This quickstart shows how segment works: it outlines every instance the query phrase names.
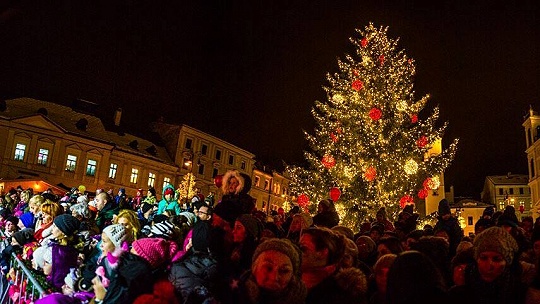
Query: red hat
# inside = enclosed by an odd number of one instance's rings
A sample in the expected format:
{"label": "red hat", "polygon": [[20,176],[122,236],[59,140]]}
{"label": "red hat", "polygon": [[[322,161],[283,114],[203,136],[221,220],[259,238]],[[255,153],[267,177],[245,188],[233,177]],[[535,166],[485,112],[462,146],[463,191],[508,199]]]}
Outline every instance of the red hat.
{"label": "red hat", "polygon": [[164,193],[164,195],[170,194],[168,195],[174,195],[174,191],[170,188],[167,188]]}

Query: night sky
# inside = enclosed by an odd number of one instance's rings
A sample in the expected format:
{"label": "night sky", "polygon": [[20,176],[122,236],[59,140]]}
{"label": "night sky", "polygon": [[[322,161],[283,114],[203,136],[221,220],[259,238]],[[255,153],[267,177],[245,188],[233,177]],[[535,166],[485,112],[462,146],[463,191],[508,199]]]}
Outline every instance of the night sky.
{"label": "night sky", "polygon": [[418,98],[427,93],[432,95],[428,108],[440,105],[441,120],[450,122],[444,141],[461,138],[455,162],[446,173],[446,186],[454,185],[456,195],[479,197],[486,176],[513,173],[528,174],[524,132],[521,125],[530,105],[540,113],[540,11],[538,1],[505,1],[504,5],[493,1],[317,1],[269,0],[247,1],[176,1],[0,0],[0,98],[30,97],[69,105],[76,97],[100,104],[100,117],[111,120],[114,109],[123,107],[123,125],[136,134],[145,131],[148,123],[162,116],[168,123],[187,124],[226,140],[253,153],[266,164],[299,163],[306,145],[302,130],[313,131],[314,125],[310,110],[315,100],[324,100],[325,73],[337,71],[337,58],[355,51],[347,39],[370,22],[390,27],[389,36],[400,37],[400,45],[417,63],[416,93]]}

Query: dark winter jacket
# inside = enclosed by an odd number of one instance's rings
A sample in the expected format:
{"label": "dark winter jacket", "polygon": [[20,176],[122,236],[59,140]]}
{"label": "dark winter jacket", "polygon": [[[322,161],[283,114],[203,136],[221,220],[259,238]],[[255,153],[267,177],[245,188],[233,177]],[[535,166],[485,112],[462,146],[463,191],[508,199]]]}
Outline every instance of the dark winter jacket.
{"label": "dark winter jacket", "polygon": [[333,275],[327,278],[309,290],[306,300],[306,304],[357,303],[367,303],[366,297],[367,291],[367,281],[363,273],[359,269],[353,268],[347,268],[339,271]]}
{"label": "dark winter jacket", "polygon": [[103,209],[99,211],[96,220],[96,224],[98,227],[101,232],[106,226],[112,224],[113,217],[118,214],[119,210],[119,208],[114,206],[112,202],[107,202],[107,203],[103,208]]}
{"label": "dark winter jacket", "polygon": [[211,292],[214,287],[218,273],[217,270],[217,263],[214,257],[210,254],[206,252],[200,252],[196,253],[191,251],[184,259],[173,264],[169,276],[169,281],[174,285],[177,295],[181,295],[182,299],[186,300],[197,287],[203,286]]}
{"label": "dark winter jacket", "polygon": [[331,228],[339,224],[340,219],[338,213],[335,211],[325,211],[315,215],[313,218],[313,224],[320,227],[324,227]]}
{"label": "dark winter jacket", "polygon": [[450,245],[449,250],[449,256],[455,256],[456,249],[460,242],[463,236],[463,232],[456,217],[451,216],[449,219],[445,220],[440,217],[434,228],[435,231],[442,230],[446,231],[449,237],[449,241]]}
{"label": "dark winter jacket", "polygon": [[143,294],[153,294],[153,285],[156,278],[152,275],[152,271],[150,265],[147,261],[140,257],[130,253],[124,253],[118,262],[119,264],[115,270],[113,276],[109,278],[110,282],[107,292],[103,301],[104,304],[133,303],[136,298]]}

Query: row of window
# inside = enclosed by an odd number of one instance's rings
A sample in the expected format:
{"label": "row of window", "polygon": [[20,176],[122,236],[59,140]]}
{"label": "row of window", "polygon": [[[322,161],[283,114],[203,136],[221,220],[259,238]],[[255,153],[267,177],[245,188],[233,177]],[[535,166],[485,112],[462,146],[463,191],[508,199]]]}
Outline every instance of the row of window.
{"label": "row of window", "polygon": [[[505,189],[501,188],[498,189],[499,195],[514,195],[514,188],[508,188],[506,192]],[[524,189],[525,188],[521,187],[519,189],[519,194],[522,195],[524,194]]]}
{"label": "row of window", "polygon": [[[282,188],[284,189],[281,189],[281,185],[277,183],[274,183],[274,185],[273,189],[274,193],[280,195],[278,194],[288,195],[288,189],[285,187]],[[254,181],[254,186],[259,187],[260,187],[260,178],[259,176],[255,176]],[[265,178],[264,190],[270,190],[270,181],[266,179]]]}
{"label": "row of window", "polygon": [[[193,150],[193,140],[189,138],[186,138],[185,144],[185,148],[189,150]],[[208,152],[208,145],[203,143],[201,146],[200,152],[202,156],[207,156]],[[221,160],[222,158],[222,152],[220,149],[216,149],[214,156],[215,160]],[[229,155],[228,162],[229,165],[234,165],[235,163],[235,156],[233,155]],[[246,170],[246,162],[242,161],[240,166],[242,170]],[[202,174],[204,173],[200,173],[198,174]]]}
{"label": "row of window", "polygon": [[[78,159],[76,155],[68,154],[66,160],[65,171],[74,172],[77,166]],[[17,142],[14,154],[14,160],[20,161],[24,161],[25,151],[26,153],[26,145],[18,143]],[[88,159],[86,166],[86,170],[85,174],[92,177],[95,176],[97,167],[97,160],[92,159]],[[49,149],[39,149],[37,163],[46,166],[49,158]],[[115,163],[111,163],[109,168],[108,177],[110,179],[117,179],[118,164]],[[135,168],[132,168],[130,178],[130,183],[136,184],[139,180],[139,169]],[[156,174],[151,172],[148,174],[148,187],[154,187],[156,180]],[[170,178],[165,176],[163,183],[163,188],[170,183]]]}

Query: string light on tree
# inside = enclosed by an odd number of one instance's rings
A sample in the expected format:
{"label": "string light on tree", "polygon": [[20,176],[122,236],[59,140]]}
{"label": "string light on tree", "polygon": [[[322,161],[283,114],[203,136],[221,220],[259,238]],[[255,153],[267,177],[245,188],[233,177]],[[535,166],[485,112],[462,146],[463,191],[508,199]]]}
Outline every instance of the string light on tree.
{"label": "string light on tree", "polygon": [[421,113],[425,119],[420,120],[419,116],[429,99],[429,94],[416,100],[413,87],[416,70],[415,62],[397,47],[397,40],[387,37],[388,28],[376,28],[371,23],[350,40],[356,48],[356,54],[339,59],[337,71],[327,74],[328,83],[324,87],[328,96],[326,101],[316,101],[312,113],[317,125],[313,133],[304,132],[310,148],[304,155],[308,165],[304,167],[288,166],[287,172],[291,178],[291,192],[308,194],[312,205],[329,196],[328,189],[335,187],[341,191],[341,199],[335,203],[344,224],[356,229],[367,215],[374,216],[379,207],[386,207],[388,214],[396,214],[403,202],[412,203],[419,199],[418,194],[423,187],[423,182],[430,176],[429,187],[435,187],[435,177],[441,174],[450,164],[454,157],[457,147],[457,139],[437,155],[424,157],[434,140],[442,139],[447,125],[437,123],[440,111],[436,107],[429,113]]}

